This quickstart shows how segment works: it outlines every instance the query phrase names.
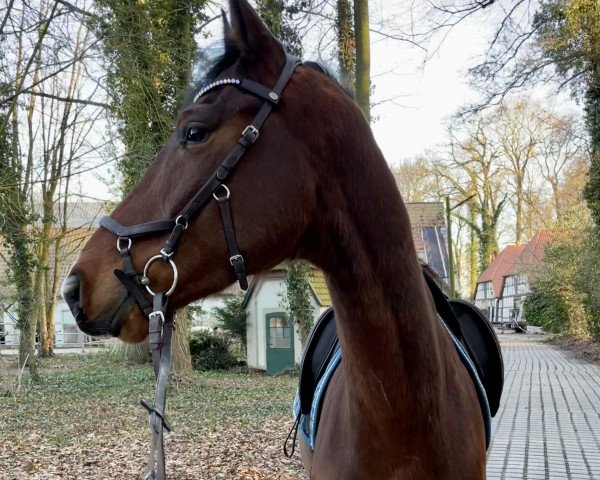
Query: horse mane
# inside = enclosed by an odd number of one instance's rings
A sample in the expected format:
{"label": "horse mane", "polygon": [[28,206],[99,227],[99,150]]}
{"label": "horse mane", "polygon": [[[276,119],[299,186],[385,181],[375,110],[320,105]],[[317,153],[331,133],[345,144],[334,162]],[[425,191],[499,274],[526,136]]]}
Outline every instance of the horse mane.
{"label": "horse mane", "polygon": [[[184,96],[183,108],[190,105],[198,92],[211,83],[214,82],[223,71],[232,66],[239,60],[241,52],[235,43],[230,39],[225,37],[222,41],[198,50],[192,72],[193,86],[188,90]],[[332,81],[349,97],[354,99],[353,93],[342,84],[331,70],[322,63],[314,61],[306,61],[302,65],[326,76]]]}
{"label": "horse mane", "polygon": [[346,95],[354,100],[354,96],[352,92],[338,80],[337,76],[333,73],[332,73],[331,69],[326,66],[322,63],[314,61],[307,61],[302,64],[306,67],[319,72],[325,75],[339,87]]}

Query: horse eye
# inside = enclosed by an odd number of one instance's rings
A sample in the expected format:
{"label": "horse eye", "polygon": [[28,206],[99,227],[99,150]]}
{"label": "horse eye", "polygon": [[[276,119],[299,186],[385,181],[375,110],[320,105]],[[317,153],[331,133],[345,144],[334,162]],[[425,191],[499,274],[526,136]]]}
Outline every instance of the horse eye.
{"label": "horse eye", "polygon": [[185,142],[200,143],[206,140],[208,136],[208,131],[198,126],[189,126],[186,130],[184,138]]}

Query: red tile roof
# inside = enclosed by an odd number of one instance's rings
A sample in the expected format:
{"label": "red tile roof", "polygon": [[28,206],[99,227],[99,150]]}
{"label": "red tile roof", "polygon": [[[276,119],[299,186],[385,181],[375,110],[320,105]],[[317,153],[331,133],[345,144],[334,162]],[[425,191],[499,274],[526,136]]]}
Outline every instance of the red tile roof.
{"label": "red tile roof", "polygon": [[508,246],[497,256],[483,273],[477,278],[477,283],[481,283],[491,281],[494,295],[498,299],[502,294],[502,290],[504,282],[504,277],[518,274],[528,266],[537,264],[542,260],[545,249],[551,239],[549,232],[545,229],[541,229],[524,245],[512,245]]}
{"label": "red tile roof", "polygon": [[507,275],[520,273],[519,270],[538,263],[541,261],[544,255],[545,249],[551,239],[549,231],[545,229],[542,229],[536,233],[526,245],[518,259],[515,262],[514,271],[506,273]]}
{"label": "red tile roof", "polygon": [[482,283],[491,281],[494,295],[495,297],[499,297],[502,289],[504,276],[511,272],[516,261],[523,252],[525,247],[522,245],[509,245],[498,255],[494,259],[477,280],[477,283]]}

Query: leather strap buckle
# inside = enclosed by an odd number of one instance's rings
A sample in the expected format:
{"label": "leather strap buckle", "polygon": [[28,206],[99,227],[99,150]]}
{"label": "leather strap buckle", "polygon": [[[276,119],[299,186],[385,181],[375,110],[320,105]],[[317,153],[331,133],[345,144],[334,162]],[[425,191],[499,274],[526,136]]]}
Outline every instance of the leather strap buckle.
{"label": "leather strap buckle", "polygon": [[152,318],[157,316],[161,318],[160,326],[161,324],[165,322],[165,317],[163,312],[159,310],[157,311],[153,311],[148,315],[149,319],[153,319]]}
{"label": "leather strap buckle", "polygon": [[236,268],[236,263],[237,265],[245,263],[244,262],[244,259],[242,255],[241,254],[237,254],[230,257],[229,261],[231,265],[235,268]]}
{"label": "leather strap buckle", "polygon": [[253,143],[258,139],[259,135],[259,130],[251,124],[250,124],[242,131],[242,136],[247,142],[251,144]]}

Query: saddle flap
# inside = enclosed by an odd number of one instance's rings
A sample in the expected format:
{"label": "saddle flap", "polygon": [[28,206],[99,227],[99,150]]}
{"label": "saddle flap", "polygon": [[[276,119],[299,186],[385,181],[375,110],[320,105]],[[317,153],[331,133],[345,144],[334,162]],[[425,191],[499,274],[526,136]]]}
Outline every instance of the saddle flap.
{"label": "saddle flap", "polygon": [[333,355],[338,344],[338,339],[333,309],[329,307],[319,318],[314,326],[306,343],[302,362],[299,389],[300,407],[300,411],[305,414],[309,413],[311,408],[314,392],[318,383],[324,372],[329,361]]}
{"label": "saddle flap", "polygon": [[491,415],[495,416],[498,410],[504,382],[504,371],[502,354],[495,331],[489,322],[477,307],[469,302],[459,299],[450,299],[448,301],[460,326],[463,337],[462,343],[467,345],[470,356],[477,369],[481,381],[487,394]]}
{"label": "saddle flap", "polygon": [[[497,337],[491,325],[477,307],[466,301],[457,299],[448,299],[437,285],[433,279],[425,275],[425,279],[434,300],[438,314],[460,344],[474,367],[474,372],[483,387],[491,415],[495,415],[498,409],[504,381],[503,360]],[[300,415],[310,415],[316,388],[324,373],[338,346],[338,340],[333,308],[329,308],[317,320],[306,343],[302,361],[297,401]]]}

